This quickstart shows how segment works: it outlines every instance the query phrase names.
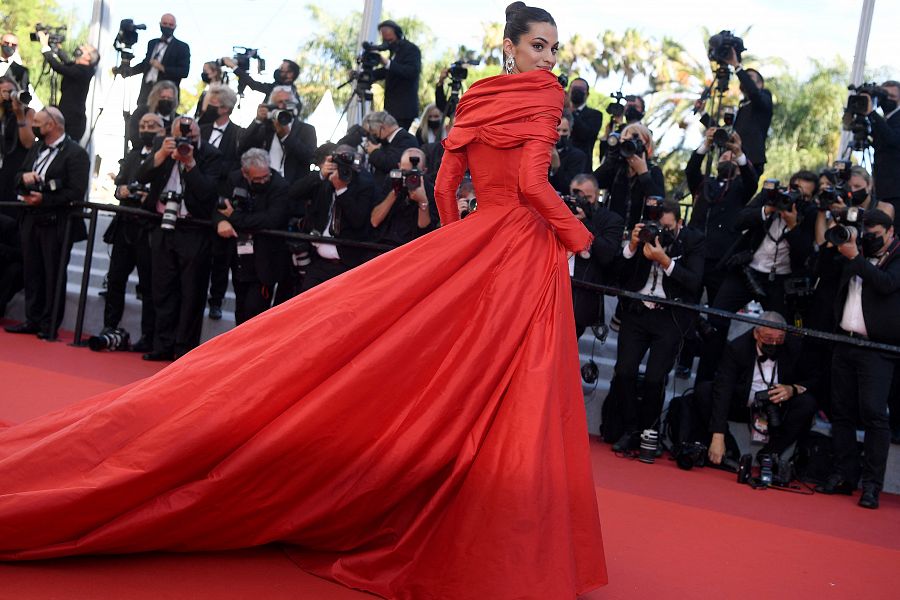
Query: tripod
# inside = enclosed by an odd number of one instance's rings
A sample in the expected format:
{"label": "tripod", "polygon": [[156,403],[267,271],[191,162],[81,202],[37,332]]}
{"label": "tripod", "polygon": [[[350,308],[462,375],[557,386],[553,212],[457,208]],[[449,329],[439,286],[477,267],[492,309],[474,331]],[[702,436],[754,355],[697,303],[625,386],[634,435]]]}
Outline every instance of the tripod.
{"label": "tripod", "polygon": [[338,90],[353,83],[352,92],[344,106],[338,120],[338,124],[332,132],[330,139],[334,136],[341,120],[347,115],[355,98],[357,102],[353,108],[353,112],[348,120],[354,124],[361,124],[366,115],[372,111],[373,99],[373,95],[371,87],[374,80],[374,76],[371,70],[363,69],[354,72],[349,80],[338,86]]}
{"label": "tripod", "polygon": [[451,118],[455,117],[455,113],[459,102],[462,85],[462,80],[455,78],[451,76],[451,84],[450,86],[451,92],[442,115],[442,124],[448,117]]}
{"label": "tripod", "polygon": [[[715,84],[715,91],[710,96],[712,104],[712,110],[707,113],[713,118],[713,122],[712,126],[718,127],[721,119],[723,107],[723,98],[728,89],[730,81],[731,71],[728,65],[722,64],[716,70],[715,75],[716,79]],[[709,151],[705,166],[705,174],[708,178],[711,174],[714,157],[713,152]]]}

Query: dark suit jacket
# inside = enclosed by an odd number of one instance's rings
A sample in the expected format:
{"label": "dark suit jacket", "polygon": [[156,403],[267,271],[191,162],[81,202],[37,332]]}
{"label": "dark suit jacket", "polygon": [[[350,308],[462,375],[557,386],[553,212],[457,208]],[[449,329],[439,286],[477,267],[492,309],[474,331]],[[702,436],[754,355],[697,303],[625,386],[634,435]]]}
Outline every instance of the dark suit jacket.
{"label": "dark suit jacket", "polygon": [[900,251],[897,247],[899,242],[895,241],[889,251],[889,256],[879,265],[873,265],[860,254],[854,260],[849,260],[838,254],[838,261],[842,265],[834,307],[835,323],[840,323],[847,298],[850,280],[857,275],[862,278],[862,306],[867,332],[873,341],[894,344],[900,343]]}
{"label": "dark suit jacket", "polygon": [[[221,178],[224,182],[233,171],[240,168],[240,157],[239,148],[242,137],[244,133],[244,129],[229,120],[225,127],[218,149],[222,157],[221,172]],[[215,124],[209,123],[200,126],[201,138],[204,143],[208,143]]]}
{"label": "dark suit jacket", "polygon": [[[194,154],[196,166],[183,174],[184,202],[190,216],[199,219],[211,219],[218,199],[217,184],[220,176],[221,156],[217,149],[207,144],[202,144]],[[152,212],[157,212],[157,202],[169,178],[176,161],[169,157],[158,167],[154,167],[154,156],[161,146],[164,138],[158,136],[151,152],[141,164],[137,173],[137,180],[142,183],[150,183],[150,190],[144,202],[144,208]],[[179,226],[183,221],[179,220]]]}
{"label": "dark suit jacket", "polygon": [[771,92],[766,89],[760,90],[744,70],[737,71],[737,76],[744,90],[749,90],[749,94],[744,97],[750,102],[742,105],[735,116],[734,130],[741,136],[743,150],[750,161],[755,164],[766,163],[765,146],[769,128],[771,124],[773,112],[773,101]]}
{"label": "dark suit jacket", "polygon": [[[612,268],[619,253],[620,255],[624,221],[618,214],[612,212],[597,203],[584,223],[594,236],[590,250],[591,258],[585,259],[576,254],[573,278],[590,283],[599,284],[611,284],[615,276]],[[590,290],[575,286],[572,290],[576,324],[577,328],[586,327],[602,320],[603,296]]]}
{"label": "dark suit jacket", "polygon": [[92,66],[63,63],[52,50],[42,53],[45,59],[54,71],[63,76],[60,85],[61,94],[58,106],[66,121],[66,132],[78,142],[86,129],[86,100],[89,89],[90,83],[94,76],[96,68]]}
{"label": "dark suit jacket", "polygon": [[[600,189],[606,189],[610,191],[609,209],[626,219],[626,227],[630,230],[640,221],[645,198],[649,196],[665,196],[665,185],[663,173],[659,167],[653,164],[649,165],[648,172],[636,177],[629,178],[627,174],[627,166],[622,166],[606,159],[594,172]],[[628,202],[629,198],[631,203],[629,208]]]}
{"label": "dark suit jacket", "polygon": [[[419,208],[417,203],[409,201],[406,193],[401,197],[396,198],[384,220],[374,231],[373,239],[379,243],[398,247],[432,231],[439,226],[440,220],[434,196],[434,181],[425,173],[423,180],[426,196],[429,201],[430,224],[424,228],[418,228],[418,218]],[[392,190],[392,183],[386,180],[379,194],[375,197],[375,206],[386,199]]]}
{"label": "dark suit jacket", "polygon": [[[744,251],[755,252],[763,242],[774,218],[777,213],[773,213],[763,220],[762,209],[765,203],[765,198],[763,194],[757,194],[738,215],[735,225],[736,231],[745,231],[742,235],[723,257],[723,262],[736,253]],[[798,208],[799,218],[797,226],[784,235],[789,247],[792,276],[800,275],[813,266],[808,263],[814,249],[816,208],[810,203]]]}
{"label": "dark suit jacket", "polygon": [[872,135],[874,150],[874,177],[876,197],[880,199],[900,199],[900,112],[894,113],[889,120],[885,120],[881,115],[873,112],[869,117],[872,127]]}
{"label": "dark suit jacket", "polygon": [[368,158],[369,165],[373,166],[376,189],[381,189],[391,170],[398,168],[401,156],[407,148],[419,148],[418,141],[414,135],[401,128],[397,132],[392,141],[382,143],[380,148],[372,152]]}
{"label": "dark suit jacket", "polygon": [[590,165],[587,156],[578,148],[570,144],[568,147],[560,151],[560,166],[558,170],[550,176],[550,183],[558,192],[564,195],[569,194],[571,181],[578,174],[590,172]]}
{"label": "dark suit jacket", "polygon": [[251,89],[264,94],[267,102],[271,93],[275,87],[285,85],[292,88],[295,102],[300,103],[300,96],[296,84],[291,85],[272,82],[267,83],[259,82],[252,78],[248,72],[241,69],[235,69],[234,73],[237,77],[240,85],[245,85]]}
{"label": "dark suit jacket", "polygon": [[[161,61],[165,68],[165,72],[160,72],[157,81],[167,80],[173,82],[176,86],[180,86],[180,81],[188,75],[190,67],[190,49],[187,43],[173,37],[170,41]],[[152,68],[149,62],[153,57],[159,38],[149,40],[146,55],[143,61],[132,68],[134,73],[145,73]]]}
{"label": "dark suit jacket", "polygon": [[[252,210],[248,210],[246,203],[239,203],[232,215],[227,218],[217,210],[213,213],[213,221],[217,224],[222,221],[229,221],[238,234],[249,233],[264,229],[281,230],[286,228],[288,207],[288,186],[284,179],[273,170],[271,182],[266,192],[259,194],[252,194]],[[257,279],[264,284],[273,286],[279,277],[279,255],[284,249],[283,239],[263,235],[253,237],[254,263]],[[234,170],[226,177],[227,187],[232,190],[222,196],[231,197],[233,189],[241,187],[249,190],[249,184],[244,179],[240,170]],[[236,267],[237,255],[235,239],[229,239],[232,269]]]}
{"label": "dark suit jacket", "polygon": [[396,49],[391,51],[391,60],[389,68],[381,68],[374,71],[375,80],[385,80],[384,110],[389,113],[396,119],[401,120],[414,119],[419,116],[418,94],[419,80],[422,68],[420,50],[415,44],[405,39],[400,39],[397,44]]}
{"label": "dark suit jacket", "polygon": [[[309,173],[317,145],[316,131],[313,126],[295,119],[288,135],[282,142],[284,153],[284,178],[289,184]],[[243,138],[239,144],[238,155],[240,156],[250,148],[260,148],[270,151],[275,131],[271,121],[259,122],[255,120],[244,132]]]}
{"label": "dark suit jacket", "polygon": [[[316,184],[310,176],[311,184],[315,186],[315,193],[306,207],[306,226],[308,231],[321,233],[333,224],[340,223],[333,230],[333,237],[361,241],[371,241],[370,213],[374,205],[375,191],[374,183],[371,175],[364,171],[354,174],[345,192],[335,198],[335,208],[332,222],[328,220],[334,189],[330,182],[321,180]],[[347,246],[339,246],[338,250],[342,263],[346,266],[352,268],[362,264],[372,255],[371,251]]]}
{"label": "dark suit jacket", "polygon": [[574,121],[571,133],[572,143],[587,156],[588,168],[592,167],[593,155],[593,151],[603,123],[603,114],[599,111],[586,106],[580,111],[573,111]]}
{"label": "dark suit jacket", "polygon": [[[709,426],[711,433],[724,433],[727,429],[728,415],[732,406],[746,406],[748,401],[757,363],[757,348],[752,329],[727,343],[717,368],[713,386],[713,409]],[[796,336],[788,335],[776,361],[777,367],[778,383],[800,385],[809,388],[816,382],[803,376],[802,359],[802,340]]]}
{"label": "dark suit jacket", "polygon": [[27,90],[29,83],[29,70],[19,63],[11,62],[5,76],[13,79],[18,85],[20,90]]}

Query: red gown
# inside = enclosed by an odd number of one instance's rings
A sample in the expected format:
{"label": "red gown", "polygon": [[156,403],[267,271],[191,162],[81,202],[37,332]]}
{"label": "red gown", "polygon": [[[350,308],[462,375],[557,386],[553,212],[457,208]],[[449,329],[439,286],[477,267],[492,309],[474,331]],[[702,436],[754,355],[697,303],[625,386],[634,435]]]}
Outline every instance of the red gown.
{"label": "red gown", "polygon": [[[385,597],[411,600],[570,599],[607,581],[580,382],[566,251],[586,248],[592,238],[547,184],[547,170],[564,94],[550,72],[538,72],[485,79],[473,85],[460,102],[457,123],[448,139],[435,193],[444,227],[320,286],[204,344],[156,375],[0,432],[0,560],[21,560],[87,554],[227,549],[284,541],[295,561],[314,574]],[[476,189],[479,210],[460,222],[454,192],[468,164]]]}

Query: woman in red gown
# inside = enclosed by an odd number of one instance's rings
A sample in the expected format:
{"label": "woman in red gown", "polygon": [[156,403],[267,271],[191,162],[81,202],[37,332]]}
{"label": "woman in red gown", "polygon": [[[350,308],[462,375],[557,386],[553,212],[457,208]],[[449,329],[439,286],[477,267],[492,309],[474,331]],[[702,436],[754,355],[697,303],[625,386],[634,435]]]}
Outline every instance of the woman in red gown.
{"label": "woman in red gown", "polygon": [[[587,248],[592,236],[559,200],[546,179],[564,92],[549,70],[555,62],[556,28],[546,12],[517,6],[508,9],[507,69],[514,73],[478,81],[462,98],[435,189],[444,227],[320,286],[199,347],[157,375],[0,432],[0,560],[21,560],[87,554],[230,549],[283,541],[294,561],[314,574],[385,597],[411,600],[570,599],[607,581],[588,446],[566,255]],[[467,167],[477,190],[478,211],[459,222],[454,192]]]}

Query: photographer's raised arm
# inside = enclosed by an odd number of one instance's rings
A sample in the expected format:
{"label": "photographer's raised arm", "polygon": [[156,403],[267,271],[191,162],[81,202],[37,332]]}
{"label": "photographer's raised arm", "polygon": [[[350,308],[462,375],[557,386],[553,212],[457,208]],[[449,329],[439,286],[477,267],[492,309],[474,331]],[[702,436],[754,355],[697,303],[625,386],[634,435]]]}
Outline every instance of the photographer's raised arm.
{"label": "photographer's raised arm", "polygon": [[872,136],[874,145],[879,149],[886,147],[900,149],[900,128],[892,128],[885,118],[881,115],[873,111],[868,115],[872,128]]}

